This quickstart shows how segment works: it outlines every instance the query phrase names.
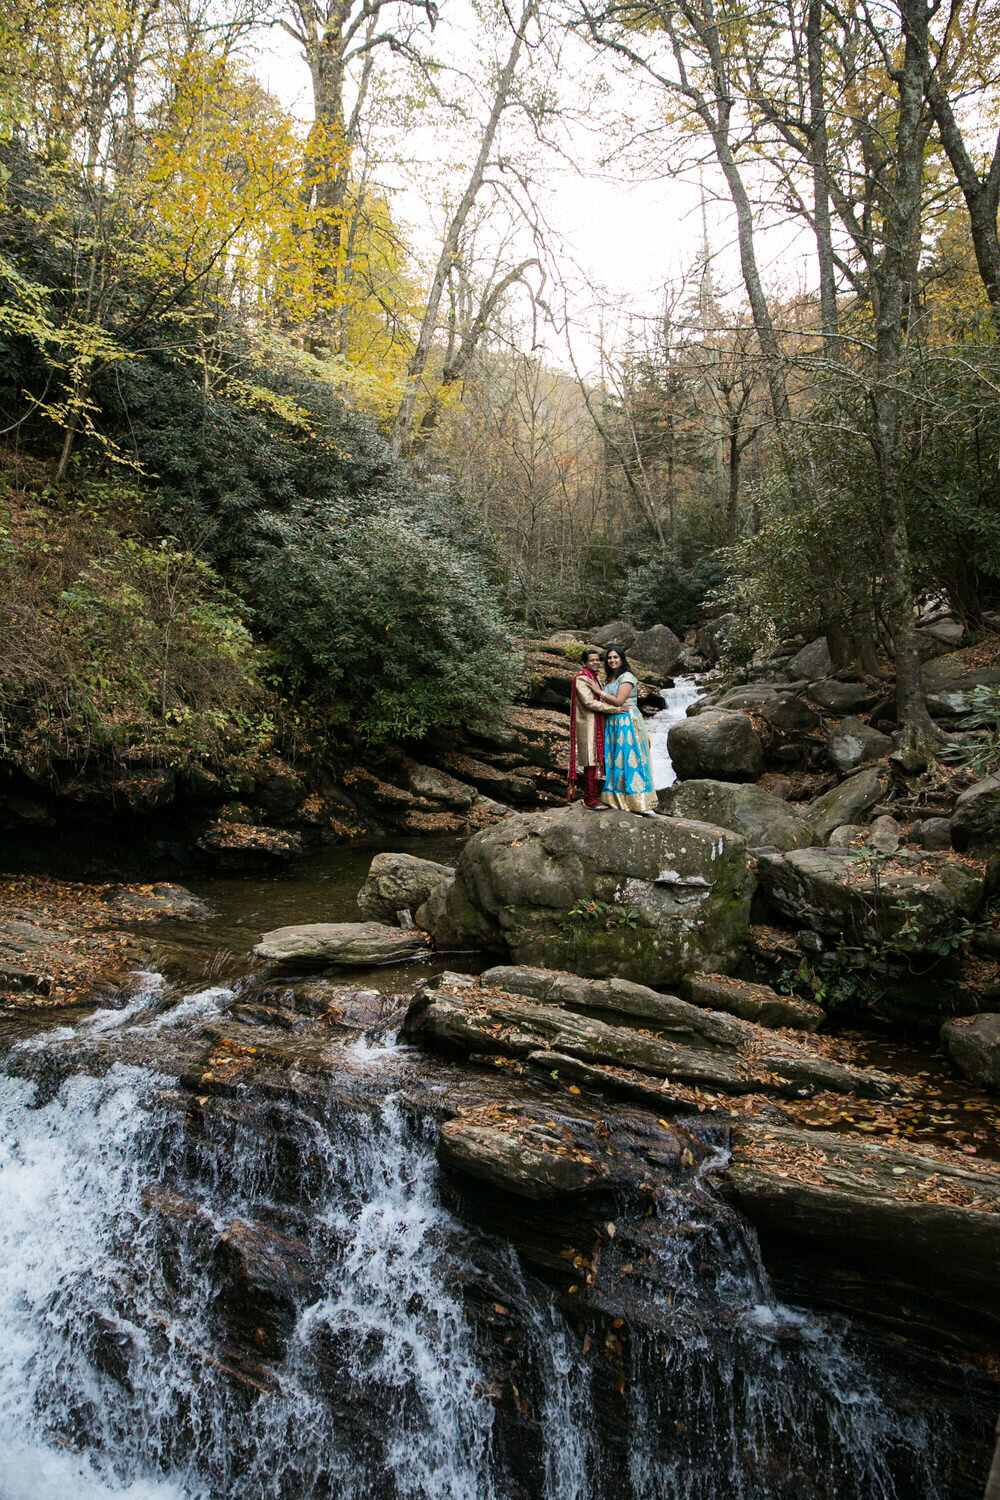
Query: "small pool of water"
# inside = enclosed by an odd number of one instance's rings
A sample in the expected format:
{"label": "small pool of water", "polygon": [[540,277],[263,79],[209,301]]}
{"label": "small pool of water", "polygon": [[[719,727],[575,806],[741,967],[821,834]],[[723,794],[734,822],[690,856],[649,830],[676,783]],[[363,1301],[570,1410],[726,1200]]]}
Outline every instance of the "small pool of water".
{"label": "small pool of water", "polygon": [[[386,848],[453,865],[465,841],[463,837],[442,839],[400,837],[384,844],[326,846],[302,859],[289,871],[270,875],[222,875],[190,878],[184,885],[209,905],[213,916],[203,921],[161,924],[157,932],[157,965],[173,979],[206,980],[231,979],[257,966],[251,951],[264,933],[283,926],[325,922],[361,921],[357,898],[375,854]],[[365,985],[388,994],[414,988],[418,974],[456,967],[475,973],[487,960],[472,953],[362,969],[334,970],[347,984],[364,976]]]}

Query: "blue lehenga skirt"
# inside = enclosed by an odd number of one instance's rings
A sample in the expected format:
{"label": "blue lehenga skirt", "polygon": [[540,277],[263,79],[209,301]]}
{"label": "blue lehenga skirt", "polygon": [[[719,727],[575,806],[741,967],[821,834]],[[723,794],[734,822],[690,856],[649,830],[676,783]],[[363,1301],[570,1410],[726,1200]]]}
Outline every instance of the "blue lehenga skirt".
{"label": "blue lehenga skirt", "polygon": [[638,813],[657,810],[658,800],[653,784],[648,732],[638,707],[630,704],[621,712],[608,715],[605,721],[605,781],[601,799],[608,806]]}

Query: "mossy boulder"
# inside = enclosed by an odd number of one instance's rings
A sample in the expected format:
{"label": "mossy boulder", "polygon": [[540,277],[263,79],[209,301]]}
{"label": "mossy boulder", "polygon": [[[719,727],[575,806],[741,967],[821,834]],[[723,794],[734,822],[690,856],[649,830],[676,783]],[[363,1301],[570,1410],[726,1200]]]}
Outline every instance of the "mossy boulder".
{"label": "mossy boulder", "polygon": [[669,984],[691,970],[727,970],[733,966],[745,938],[754,879],[748,868],[744,841],[730,831],[682,819],[653,820],[615,811],[598,816],[580,806],[518,815],[477,835],[464,847],[446,902],[444,925],[456,946],[480,946],[507,953],[516,963],[569,970],[589,977],[617,976],[653,986]]}

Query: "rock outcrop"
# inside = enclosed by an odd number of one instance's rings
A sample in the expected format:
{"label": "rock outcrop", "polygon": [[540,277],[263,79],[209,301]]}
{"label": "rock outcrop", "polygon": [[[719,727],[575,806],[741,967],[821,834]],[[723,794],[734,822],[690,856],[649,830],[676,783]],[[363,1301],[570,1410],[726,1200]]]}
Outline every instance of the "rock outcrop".
{"label": "rock outcrop", "polygon": [[947,855],[897,853],[887,865],[853,848],[814,848],[779,854],[761,853],[758,862],[760,885],[769,903],[797,926],[881,952],[888,947],[900,955],[934,952],[937,944],[975,914],[984,899],[985,872]]}
{"label": "rock outcrop", "polygon": [[[898,1278],[907,1275],[930,1282],[946,1273],[951,1296],[971,1309],[995,1299],[996,1267],[1000,1262],[1000,1213],[990,1211],[1000,1199],[1000,1173],[979,1172],[911,1154],[902,1155],[885,1145],[774,1125],[751,1124],[734,1129],[728,1178],[739,1205],[765,1235],[776,1235],[797,1246],[797,1253],[838,1246],[837,1255]],[[951,1203],[938,1202],[943,1188],[950,1189]]]}
{"label": "rock outcrop", "polygon": [[[888,1099],[899,1087],[888,1075],[835,1062],[744,1023],[729,1022],[727,1044],[714,1043],[703,1033],[700,1045],[690,1046],[627,1026],[609,1024],[590,1015],[471,983],[466,976],[443,974],[420,986],[404,1021],[404,1035],[448,1052],[522,1058],[548,1073],[572,1066],[572,1076],[615,1087],[634,1097],[645,1097],[660,1107],[670,1099],[670,1084],[716,1089],[735,1095],[751,1093],[805,1098],[817,1090]],[[697,1023],[697,1007],[691,1007],[691,1027]]]}
{"label": "rock outcrop", "polygon": [[743,942],[753,885],[743,840],[726,830],[679,819],[646,819],[615,811],[598,816],[577,806],[516,816],[472,838],[462,851],[444,912],[452,944],[506,950],[516,962],[566,968],[587,976],[617,976],[649,984],[668,984],[693,969],[724,970],[732,966]]}

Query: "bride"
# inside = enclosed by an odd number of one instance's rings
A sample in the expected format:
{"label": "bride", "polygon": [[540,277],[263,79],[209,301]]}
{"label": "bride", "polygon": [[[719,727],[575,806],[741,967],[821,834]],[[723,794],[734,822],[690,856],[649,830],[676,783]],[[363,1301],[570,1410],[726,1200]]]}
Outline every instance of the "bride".
{"label": "bride", "polygon": [[605,720],[605,781],[600,800],[609,806],[655,818],[658,799],[653,784],[648,733],[638,706],[637,691],[638,681],[630,669],[624,650],[612,645],[605,654],[606,684],[601,696],[604,701],[616,705],[619,711],[610,711]]}

